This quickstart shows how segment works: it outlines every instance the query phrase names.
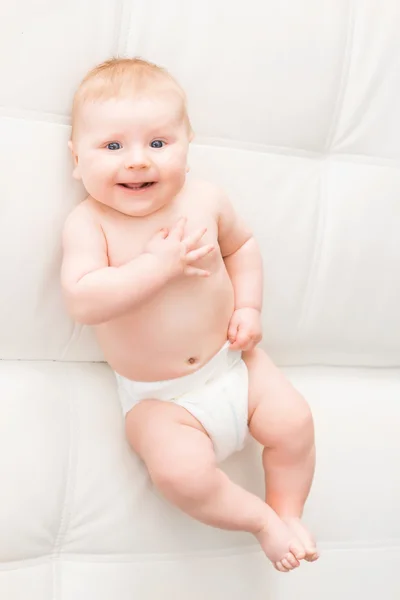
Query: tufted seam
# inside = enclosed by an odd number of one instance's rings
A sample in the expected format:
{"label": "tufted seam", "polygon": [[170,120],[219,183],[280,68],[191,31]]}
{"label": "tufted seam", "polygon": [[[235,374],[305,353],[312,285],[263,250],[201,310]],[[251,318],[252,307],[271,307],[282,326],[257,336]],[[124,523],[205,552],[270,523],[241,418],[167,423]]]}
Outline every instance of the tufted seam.
{"label": "tufted seam", "polygon": [[347,27],[346,45],[344,54],[342,70],[336,102],[332,117],[331,127],[330,127],[325,144],[326,150],[330,150],[343,109],[345,96],[349,79],[352,56],[352,51],[354,38],[355,22],[355,0],[350,0],[349,5],[349,11]]}
{"label": "tufted seam", "polygon": [[121,30],[124,25],[124,5],[127,3],[123,0],[115,0],[115,22],[113,36],[113,45],[112,43],[113,51],[113,55],[118,57],[119,51],[119,45],[121,37]]}
{"label": "tufted seam", "polygon": [[[370,164],[380,166],[385,166],[398,169],[400,168],[400,160],[396,158],[367,154],[332,151],[325,151],[311,150],[298,147],[271,145],[240,140],[197,136],[196,141],[192,143],[192,148],[201,147],[207,147],[222,149],[245,151],[287,157],[302,158],[310,160],[322,160],[329,158],[344,162],[350,162],[360,164]],[[0,107],[0,118],[20,120],[39,123],[48,123],[52,125],[70,127],[71,120],[69,116],[58,114],[20,108],[16,109],[5,106]]]}
{"label": "tufted seam", "polygon": [[128,45],[132,32],[132,21],[133,5],[134,3],[130,0],[121,0],[121,20],[119,32],[119,37],[117,45],[117,51],[119,56],[128,56]]}
{"label": "tufted seam", "polygon": [[81,335],[84,325],[80,324],[76,322],[72,322],[72,331],[70,337],[66,343],[59,359],[55,359],[64,362],[64,358],[67,356],[70,349],[73,345],[77,344]]}
{"label": "tufted seam", "polygon": [[[351,121],[348,126],[347,130],[343,128],[341,135],[337,135],[335,139],[335,148],[338,150],[352,132],[357,132],[357,129],[363,124],[365,116],[372,101],[372,93],[375,89],[375,96],[379,89],[385,85],[386,81],[386,72],[382,69],[377,69],[370,80],[367,91],[363,95],[357,107],[353,112]],[[400,67],[400,55],[394,55],[390,57],[392,64],[392,68],[394,72],[399,71]]]}
{"label": "tufted seam", "polygon": [[310,310],[310,306],[315,287],[314,282],[317,278],[318,273],[324,234],[326,212],[324,203],[326,194],[325,190],[328,166],[329,166],[327,161],[321,165],[320,182],[320,197],[317,205],[319,209],[315,230],[315,240],[313,254],[307,278],[305,283],[303,300],[298,323],[297,334],[298,338],[305,330]]}
{"label": "tufted seam", "polygon": [[70,116],[61,113],[49,112],[39,110],[15,107],[4,105],[0,105],[0,117],[8,119],[19,119],[23,120],[43,123],[44,122],[48,122],[52,124],[71,126],[71,120]]}
{"label": "tufted seam", "polygon": [[253,142],[246,142],[241,140],[196,136],[196,140],[190,145],[194,148],[201,147],[217,148],[219,150],[243,151],[271,155],[311,160],[323,160],[330,159],[345,162],[350,162],[360,164],[369,164],[400,169],[400,160],[397,158],[367,154],[346,152],[328,151],[330,152],[305,149],[300,147],[271,145]]}
{"label": "tufted seam", "polygon": [[68,404],[69,408],[68,429],[69,448],[65,480],[64,495],[64,500],[61,511],[60,522],[58,532],[55,539],[53,551],[51,554],[53,571],[53,600],[61,599],[61,587],[59,559],[62,547],[69,524],[70,519],[72,498],[75,490],[76,478],[77,456],[77,446],[78,420],[76,417],[75,403],[73,391],[73,386],[76,380],[72,376],[72,372],[67,371],[68,385],[70,391]]}
{"label": "tufted seam", "polygon": [[[246,556],[250,554],[263,554],[258,545],[250,545],[216,550],[190,551],[183,553],[154,553],[142,554],[138,553],[114,554],[80,554],[76,553],[64,554],[59,558],[60,562],[123,564],[129,563],[136,564],[173,562],[206,560],[211,558],[215,560],[239,556]],[[328,552],[345,552],[354,550],[367,551],[377,551],[400,550],[400,539],[394,538],[392,539],[380,539],[372,541],[363,540],[347,541],[320,541],[319,545],[323,553]],[[0,564],[0,573],[33,568],[46,564],[50,561],[53,555],[46,555],[33,559],[28,559]],[[56,600],[56,596],[51,600]]]}
{"label": "tufted seam", "polygon": [[119,0],[118,13],[118,17],[117,17],[119,21],[114,43],[115,47],[115,52],[117,56],[127,56],[127,47],[130,34],[131,30],[131,15],[133,6],[133,2],[130,0]]}

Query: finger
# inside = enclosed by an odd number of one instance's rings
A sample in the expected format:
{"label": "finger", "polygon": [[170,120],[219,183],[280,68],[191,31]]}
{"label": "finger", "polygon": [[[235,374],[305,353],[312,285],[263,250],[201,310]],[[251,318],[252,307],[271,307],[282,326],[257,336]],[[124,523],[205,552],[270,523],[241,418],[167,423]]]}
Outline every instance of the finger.
{"label": "finger", "polygon": [[236,339],[229,347],[230,350],[233,351],[242,351],[242,348],[239,343],[238,343]]}
{"label": "finger", "polygon": [[184,233],[184,228],[187,220],[185,217],[181,217],[171,229],[169,235],[169,237],[182,241]]}
{"label": "finger", "polygon": [[241,349],[244,351],[249,351],[253,349],[257,344],[257,343],[253,337],[251,336],[249,336],[246,342],[243,343]]}
{"label": "finger", "polygon": [[237,336],[238,330],[238,324],[233,322],[232,322],[229,327],[228,330],[228,339],[232,345],[235,341]]}
{"label": "finger", "polygon": [[194,267],[189,266],[184,269],[184,274],[189,276],[208,277],[210,274],[210,272],[205,270],[196,268]]}
{"label": "finger", "polygon": [[189,250],[190,250],[195,247],[195,246],[204,235],[206,233],[207,229],[208,228],[201,228],[189,235],[183,240],[188,251]]}
{"label": "finger", "polygon": [[232,351],[233,350],[244,350],[249,343],[250,341],[250,336],[239,329],[236,338],[234,342],[231,346]]}
{"label": "finger", "polygon": [[202,246],[202,247],[187,253],[186,256],[186,261],[189,265],[190,264],[200,259],[214,251],[215,249],[214,245],[210,244],[211,245]]}
{"label": "finger", "polygon": [[168,235],[168,229],[166,228],[162,228],[162,229],[158,231],[154,234],[153,239],[166,239],[166,238]]}

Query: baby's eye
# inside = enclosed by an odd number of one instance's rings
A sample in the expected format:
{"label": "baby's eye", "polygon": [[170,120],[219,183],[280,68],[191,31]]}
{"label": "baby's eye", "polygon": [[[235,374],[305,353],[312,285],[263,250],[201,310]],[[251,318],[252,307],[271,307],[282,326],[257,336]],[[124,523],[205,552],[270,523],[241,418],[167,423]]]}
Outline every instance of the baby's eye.
{"label": "baby's eye", "polygon": [[153,148],[162,148],[165,144],[165,142],[161,140],[155,140],[151,142],[150,146]]}
{"label": "baby's eye", "polygon": [[110,150],[118,150],[122,148],[122,145],[118,142],[114,142],[107,144],[106,148]]}

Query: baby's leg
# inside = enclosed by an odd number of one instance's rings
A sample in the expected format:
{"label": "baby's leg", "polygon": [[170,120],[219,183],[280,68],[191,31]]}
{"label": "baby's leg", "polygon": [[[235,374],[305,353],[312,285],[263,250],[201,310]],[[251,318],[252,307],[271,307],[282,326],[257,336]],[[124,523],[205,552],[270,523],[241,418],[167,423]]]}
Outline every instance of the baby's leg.
{"label": "baby's leg", "polygon": [[319,557],[314,540],[300,520],[305,502],[309,494],[315,467],[315,452],[313,418],[306,402],[260,348],[243,355],[249,371],[249,426],[251,434],[264,446],[263,461],[266,479],[266,502],[288,525],[302,543],[305,550],[305,558],[310,561]]}
{"label": "baby's leg", "polygon": [[217,466],[212,443],[199,422],[183,408],[171,403],[152,400],[145,400],[134,407],[126,416],[126,428],[128,440],[147,466],[152,481],[168,500],[199,521],[218,528],[251,532],[258,538],[262,535],[262,546],[269,559],[275,564],[282,560],[286,571],[299,565],[295,555],[303,552],[302,548],[295,536],[270,507],[259,498],[233,483]]}

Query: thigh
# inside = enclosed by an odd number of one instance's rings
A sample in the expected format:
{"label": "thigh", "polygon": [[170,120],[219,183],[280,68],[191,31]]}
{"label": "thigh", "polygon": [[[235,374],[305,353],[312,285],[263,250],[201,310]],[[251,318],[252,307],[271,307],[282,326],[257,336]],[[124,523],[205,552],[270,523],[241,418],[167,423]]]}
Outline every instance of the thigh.
{"label": "thigh", "polygon": [[309,412],[308,406],[305,400],[286,378],[282,372],[278,369],[262,349],[257,348],[242,355],[248,369],[249,387],[249,427],[252,434],[259,441],[265,442],[265,435],[272,440],[287,433],[293,420],[297,418],[300,414]]}
{"label": "thigh", "polygon": [[193,468],[200,462],[210,464],[215,462],[215,455],[212,442],[200,422],[184,408],[169,402],[154,400],[144,400],[135,406],[126,416],[126,434],[131,446],[144,461],[150,471],[153,464],[160,468],[173,468],[179,464],[186,463],[191,464]]}

